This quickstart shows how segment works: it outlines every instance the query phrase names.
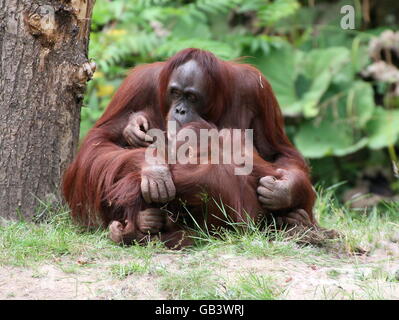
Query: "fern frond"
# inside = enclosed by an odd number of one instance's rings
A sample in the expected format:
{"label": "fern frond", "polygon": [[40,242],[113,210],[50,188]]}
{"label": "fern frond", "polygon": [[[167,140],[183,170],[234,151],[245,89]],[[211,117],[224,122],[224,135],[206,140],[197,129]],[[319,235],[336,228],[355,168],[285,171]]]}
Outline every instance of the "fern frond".
{"label": "fern frond", "polygon": [[272,25],[281,19],[289,16],[297,12],[300,7],[299,1],[295,0],[277,0],[267,4],[260,8],[257,14],[261,25],[265,25],[268,26]]}
{"label": "fern frond", "polygon": [[235,58],[239,56],[239,51],[231,46],[223,42],[194,38],[192,39],[183,39],[171,41],[166,42],[158,48],[157,47],[156,53],[161,56],[166,56],[168,57],[173,55],[179,51],[186,48],[197,48],[212,51],[214,54],[223,59],[231,59]]}

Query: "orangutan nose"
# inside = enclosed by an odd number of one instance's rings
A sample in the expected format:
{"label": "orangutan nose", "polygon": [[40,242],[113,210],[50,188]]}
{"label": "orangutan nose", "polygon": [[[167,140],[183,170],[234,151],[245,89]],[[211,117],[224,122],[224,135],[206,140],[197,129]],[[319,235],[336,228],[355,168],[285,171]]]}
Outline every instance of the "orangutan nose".
{"label": "orangutan nose", "polygon": [[175,111],[177,114],[184,115],[186,112],[186,108],[183,106],[177,106],[175,109]]}

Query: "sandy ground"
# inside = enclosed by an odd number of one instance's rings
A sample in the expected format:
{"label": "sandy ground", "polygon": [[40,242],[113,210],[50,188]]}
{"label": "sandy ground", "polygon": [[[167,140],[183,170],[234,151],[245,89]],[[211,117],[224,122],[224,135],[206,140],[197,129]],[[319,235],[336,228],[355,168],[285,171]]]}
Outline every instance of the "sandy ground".
{"label": "sandy ground", "polygon": [[[279,298],[284,299],[370,299],[374,298],[399,299],[399,281],[386,281],[383,276],[376,275],[376,270],[386,275],[394,275],[399,272],[399,243],[385,242],[370,255],[343,259],[335,258],[320,260],[311,264],[298,259],[278,257],[256,258],[249,258],[227,254],[219,254],[212,263],[212,268],[220,281],[220,287],[225,288],[227,283],[232,283],[244,275],[251,273],[258,275],[272,276],[278,286],[283,290]],[[116,263],[121,265],[122,261],[95,261],[94,263],[80,260],[72,261],[65,257],[65,261],[58,260],[51,263],[33,268],[26,268],[6,266],[0,267],[0,299],[166,299],[170,298],[168,292],[162,291],[159,286],[161,275],[151,271],[142,275],[136,274],[130,275],[123,279],[119,279],[110,273],[110,266]],[[158,254],[152,258],[152,267],[160,267],[173,273],[178,273],[182,265],[189,263],[194,257],[184,253],[172,254]],[[67,266],[77,266],[68,272]]]}

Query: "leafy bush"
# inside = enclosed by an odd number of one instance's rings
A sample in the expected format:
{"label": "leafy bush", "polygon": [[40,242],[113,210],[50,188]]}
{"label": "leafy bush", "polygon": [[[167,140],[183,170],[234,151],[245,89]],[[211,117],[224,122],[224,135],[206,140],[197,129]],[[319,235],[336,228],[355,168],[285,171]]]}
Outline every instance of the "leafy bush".
{"label": "leafy bush", "polygon": [[[223,59],[232,59],[246,55],[246,61],[257,66],[268,78],[277,96],[286,119],[286,130],[303,155],[311,160],[316,177],[330,183],[344,179],[355,180],[368,164],[373,165],[375,149],[384,150],[379,160],[383,166],[390,166],[390,160],[396,160],[395,148],[399,135],[399,106],[388,107],[375,99],[376,94],[386,95],[390,87],[378,81],[366,81],[359,75],[371,62],[368,52],[369,41],[385,29],[365,29],[362,25],[361,9],[357,0],[352,2],[356,9],[356,30],[344,30],[340,29],[340,8],[349,1],[322,1],[316,5],[308,5],[313,1],[281,0],[138,0],[134,1],[114,0],[97,0],[94,10],[90,48],[90,55],[98,63],[98,70],[89,86],[82,114],[81,136],[84,136],[109,103],[110,99],[129,69],[138,64],[164,60],[183,48],[194,47],[210,50]],[[361,154],[361,161],[348,162],[346,157]]]}

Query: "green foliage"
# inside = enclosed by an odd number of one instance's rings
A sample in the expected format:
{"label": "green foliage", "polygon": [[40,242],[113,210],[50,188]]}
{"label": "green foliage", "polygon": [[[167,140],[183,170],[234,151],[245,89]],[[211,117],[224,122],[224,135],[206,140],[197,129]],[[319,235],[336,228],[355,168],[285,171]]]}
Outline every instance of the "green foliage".
{"label": "green foliage", "polygon": [[391,110],[377,109],[373,115],[373,119],[368,123],[368,128],[371,133],[369,144],[370,148],[374,149],[378,149],[392,145],[396,143],[398,139],[399,135],[399,110]]}
{"label": "green foliage", "polygon": [[[399,110],[388,109],[388,103],[375,102],[375,93],[385,96],[390,87],[381,83],[364,82],[358,74],[370,63],[367,47],[371,38],[380,33],[382,28],[360,31],[362,21],[360,1],[339,1],[310,5],[307,1],[286,0],[113,0],[97,0],[93,14],[90,55],[97,62],[98,70],[89,86],[82,114],[81,137],[85,135],[104,110],[129,69],[139,64],[165,60],[180,50],[190,46],[210,50],[223,59],[232,59],[243,56],[262,71],[271,83],[287,121],[286,131],[306,158],[314,159],[311,164],[316,168],[332,162],[316,160],[350,155],[365,149],[391,148],[391,158],[399,136]],[[344,4],[353,4],[356,9],[356,30],[341,30],[339,9]],[[390,158],[386,155],[384,160],[388,164]]]}
{"label": "green foliage", "polygon": [[256,0],[198,0],[194,1],[172,0],[117,0],[113,1],[103,0],[97,0],[93,14],[91,39],[89,54],[96,61],[98,68],[94,80],[90,83],[85,103],[87,109],[83,108],[82,115],[81,137],[85,136],[87,132],[104,110],[121,81],[125,76],[128,69],[138,64],[151,62],[166,59],[182,49],[189,47],[194,47],[210,50],[223,59],[231,59],[248,54],[268,53],[272,48],[276,48],[286,41],[277,37],[270,36],[262,32],[256,34],[242,23],[247,14],[254,15],[250,25],[260,30],[265,26],[271,26],[280,19],[294,14],[299,7],[297,0],[260,1]]}
{"label": "green foliage", "polygon": [[267,2],[263,1],[263,3],[259,1],[258,15],[261,25],[271,26],[280,20],[293,14],[296,13],[300,6],[297,0],[277,0],[273,2]]}
{"label": "green foliage", "polygon": [[111,266],[111,274],[115,276],[120,279],[123,279],[133,274],[144,274],[148,271],[149,265],[148,267],[148,263],[138,262],[131,262],[127,264],[115,264]]}

